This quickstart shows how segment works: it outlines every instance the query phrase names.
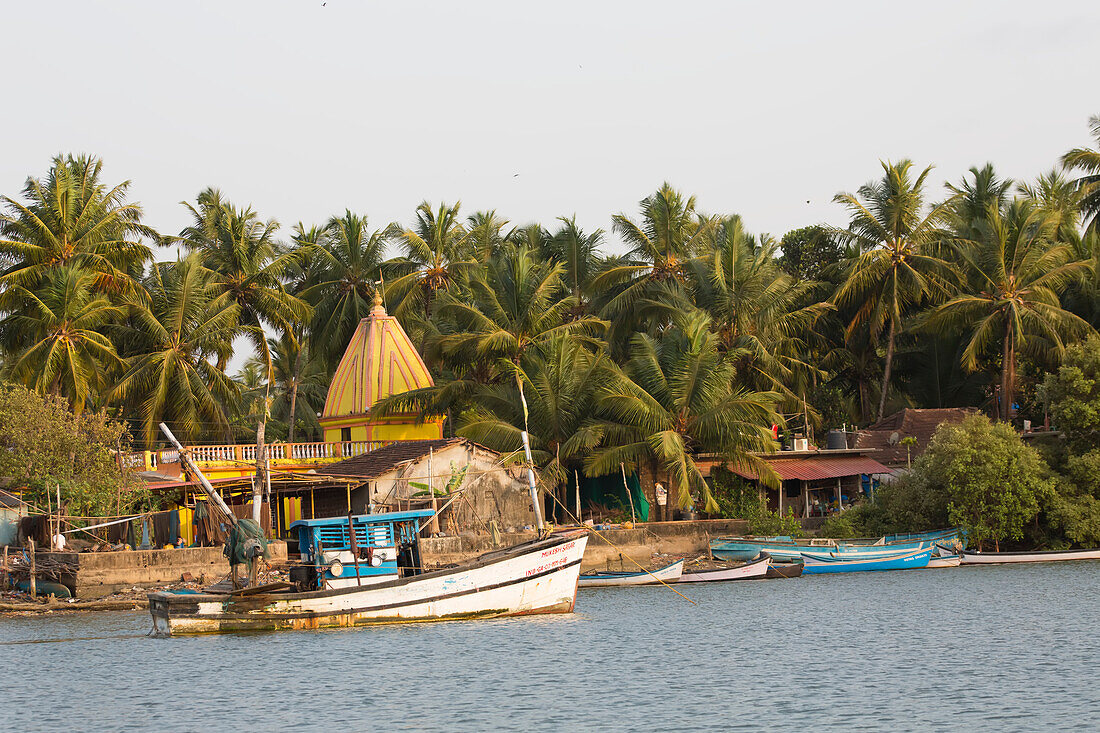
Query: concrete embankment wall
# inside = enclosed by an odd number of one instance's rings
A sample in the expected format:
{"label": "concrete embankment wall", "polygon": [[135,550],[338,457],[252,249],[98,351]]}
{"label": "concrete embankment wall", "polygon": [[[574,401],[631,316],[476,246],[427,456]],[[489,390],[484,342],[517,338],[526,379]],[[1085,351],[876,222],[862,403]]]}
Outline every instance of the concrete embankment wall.
{"label": "concrete embankment wall", "polygon": [[[198,547],[190,548],[89,553],[57,552],[40,552],[37,557],[75,564],[78,570],[62,575],[61,582],[70,588],[76,598],[98,598],[137,586],[148,589],[179,582],[184,573],[189,573],[196,581],[205,576],[206,582],[213,582],[229,573],[229,566],[221,547]],[[286,543],[273,541],[270,545],[272,553],[271,562],[286,561]]]}
{"label": "concrete embankment wall", "polygon": [[[648,565],[654,553],[674,555],[694,555],[705,554],[710,540],[722,535],[747,533],[747,522],[743,520],[700,520],[693,521],[650,523],[638,524],[632,529],[613,529],[603,530],[590,536],[582,564],[582,570],[611,567],[618,569],[621,561],[628,567],[633,567],[628,558],[644,566]],[[424,564],[433,565],[459,563],[495,548],[489,534],[470,534],[454,537],[439,537],[422,540],[422,553]],[[533,532],[501,534],[501,546],[511,546],[536,538]]]}

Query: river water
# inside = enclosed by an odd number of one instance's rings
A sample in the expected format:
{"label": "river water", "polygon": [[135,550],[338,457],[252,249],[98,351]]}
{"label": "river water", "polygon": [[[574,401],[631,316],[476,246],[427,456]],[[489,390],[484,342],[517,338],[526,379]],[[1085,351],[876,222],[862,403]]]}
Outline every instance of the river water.
{"label": "river water", "polygon": [[573,615],[386,627],[162,639],[146,638],[150,617],[136,612],[0,619],[0,730],[208,731],[477,730],[962,730],[966,731],[1100,730],[1100,626],[1100,561],[1044,565],[981,567],[802,577],[797,579],[680,586],[696,606],[660,586],[582,590]]}

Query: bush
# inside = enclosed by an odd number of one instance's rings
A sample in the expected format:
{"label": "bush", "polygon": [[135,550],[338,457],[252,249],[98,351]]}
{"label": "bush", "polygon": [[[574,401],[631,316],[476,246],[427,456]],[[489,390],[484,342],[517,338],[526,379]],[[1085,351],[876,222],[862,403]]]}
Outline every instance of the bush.
{"label": "bush", "polygon": [[1061,365],[1056,374],[1047,374],[1041,392],[1047,403],[1056,428],[1063,432],[1071,452],[1081,454],[1100,444],[1100,336],[1092,335],[1085,342],[1068,347]]}
{"label": "bush", "polygon": [[714,467],[711,472],[712,492],[719,509],[713,516],[720,518],[736,519],[753,517],[761,511],[761,504],[758,490],[756,486],[730,471],[725,465]]}
{"label": "bush", "polygon": [[803,537],[804,533],[800,522],[791,509],[784,515],[780,515],[776,512],[763,509],[759,509],[749,518],[749,529],[751,534],[762,536],[789,536],[793,538]]}
{"label": "bush", "polygon": [[853,512],[851,510],[838,514],[834,514],[827,517],[822,526],[818,534],[824,537],[840,539],[857,537],[861,536],[861,529],[856,522],[858,515],[853,515]]}
{"label": "bush", "polygon": [[47,504],[45,493],[49,491],[52,500],[60,486],[62,501],[68,504],[68,514],[83,516],[116,515],[116,509],[126,512],[148,498],[143,482],[130,471],[119,468],[118,453],[129,451],[130,439],[125,427],[102,412],[85,412],[76,416],[70,409],[67,401],[57,396],[43,396],[19,386],[2,386],[0,390],[0,475],[11,478],[10,490],[25,489],[24,498],[44,511]]}
{"label": "bush", "polygon": [[1048,502],[1054,494],[1053,482],[1046,476],[1048,469],[1034,449],[1024,443],[1009,424],[993,423],[985,416],[974,415],[955,425],[940,425],[926,450],[914,467],[913,485],[919,490],[923,486],[930,491],[932,501],[941,490],[947,501],[947,519],[950,524],[962,526],[969,532],[970,542],[992,541],[999,550],[1000,540],[1023,540],[1025,524],[1036,518],[1042,503]]}

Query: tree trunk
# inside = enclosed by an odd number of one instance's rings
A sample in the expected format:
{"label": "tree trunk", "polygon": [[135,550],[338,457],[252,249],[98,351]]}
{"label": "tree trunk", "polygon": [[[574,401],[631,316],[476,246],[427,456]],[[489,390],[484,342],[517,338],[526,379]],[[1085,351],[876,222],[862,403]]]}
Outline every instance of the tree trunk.
{"label": "tree trunk", "polygon": [[252,517],[255,522],[260,523],[261,514],[262,492],[266,482],[265,447],[265,436],[268,398],[270,393],[270,370],[265,391],[265,398],[257,428],[256,459],[255,473],[253,483],[253,502]]}
{"label": "tree trunk", "polygon": [[879,406],[876,420],[882,420],[884,413],[887,399],[894,354],[895,330],[896,321],[891,318],[884,368],[884,372]]}
{"label": "tree trunk", "polygon": [[298,348],[295,360],[290,392],[289,417],[288,443],[293,443],[295,439],[296,405],[301,364],[302,354],[302,343],[299,341]]}
{"label": "tree trunk", "polygon": [[1012,328],[1010,323],[1004,338],[1001,390],[1000,416],[1006,422],[1010,422],[1012,417],[1012,406],[1014,401],[1015,363],[1015,352],[1012,340]]}

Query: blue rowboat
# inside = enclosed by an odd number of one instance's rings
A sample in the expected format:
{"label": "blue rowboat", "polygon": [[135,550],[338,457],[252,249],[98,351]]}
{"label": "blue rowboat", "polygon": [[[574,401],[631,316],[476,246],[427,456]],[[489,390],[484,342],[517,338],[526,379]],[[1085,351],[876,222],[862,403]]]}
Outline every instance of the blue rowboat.
{"label": "blue rowboat", "polygon": [[923,541],[903,542],[890,545],[860,545],[840,544],[833,541],[804,544],[800,543],[736,541],[730,541],[717,541],[712,544],[712,553],[715,557],[725,560],[748,560],[762,552],[766,552],[778,561],[795,561],[808,555],[828,553],[846,557],[868,559],[894,556],[901,552],[931,548],[935,541]]}
{"label": "blue rowboat", "polygon": [[846,556],[857,556],[861,558],[887,557],[904,551],[928,548],[937,543],[952,546],[965,546],[965,537],[957,528],[916,534],[906,540],[899,535],[891,535],[875,540],[847,540],[819,538],[796,540],[789,537],[736,537],[718,538],[710,543],[713,555],[724,560],[750,560],[761,552],[766,552],[779,561],[795,561],[806,552],[817,553],[836,553]]}
{"label": "blue rowboat", "polygon": [[900,570],[915,569],[927,567],[934,547],[928,547],[923,549],[906,552],[889,557],[869,558],[831,557],[826,556],[819,558],[805,557],[804,574],[817,574],[846,572]]}

